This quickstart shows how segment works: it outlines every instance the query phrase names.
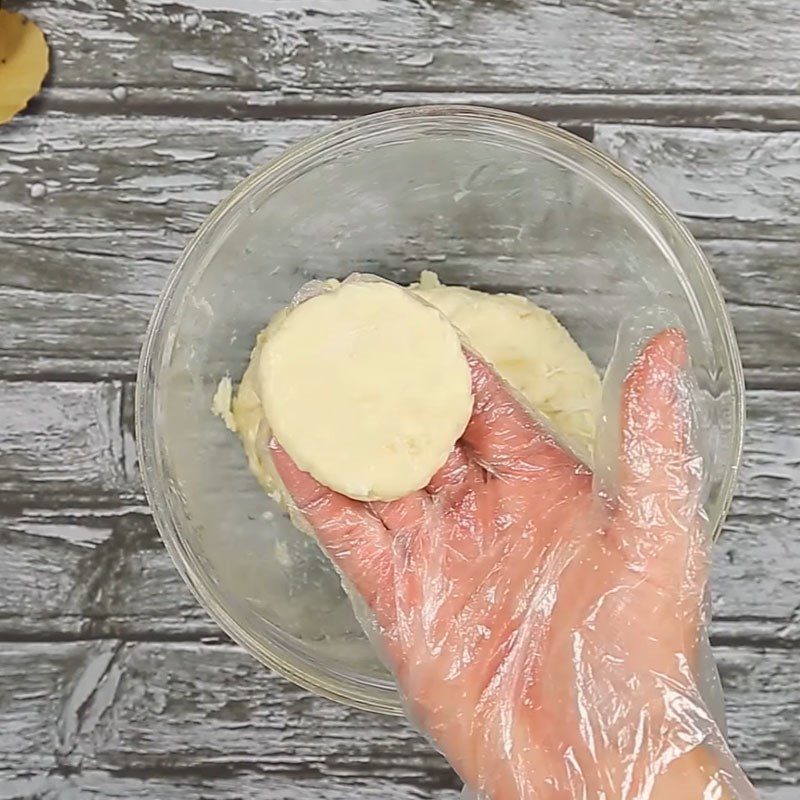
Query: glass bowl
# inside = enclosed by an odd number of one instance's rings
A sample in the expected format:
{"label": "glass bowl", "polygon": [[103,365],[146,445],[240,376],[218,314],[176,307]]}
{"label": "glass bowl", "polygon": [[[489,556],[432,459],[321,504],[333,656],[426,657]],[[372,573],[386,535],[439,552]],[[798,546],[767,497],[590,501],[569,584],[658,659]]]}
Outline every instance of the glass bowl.
{"label": "glass bowl", "polygon": [[342,277],[353,271],[373,272],[403,284],[416,280],[422,269],[435,269],[444,283],[523,294],[556,314],[600,369],[608,363],[619,322],[634,308],[667,305],[685,327],[703,400],[710,478],[707,510],[715,536],[729,507],[741,452],[743,421],[743,382],[736,342],[717,284],[700,249],[678,219],[638,180],[591,145],[559,129],[518,115],[475,107],[420,107],[381,113],[336,126],[293,147],[246,179],[214,210],[182,253],[158,302],[146,335],[137,382],[137,439],[144,484],[158,528],[182,576],[220,626],[255,657],[297,683],[328,698],[373,711],[400,714],[401,704],[392,678],[377,659],[355,619],[335,572],[312,540],[297,531],[249,473],[241,444],[209,410],[220,378],[240,379],[257,333],[309,278]]}

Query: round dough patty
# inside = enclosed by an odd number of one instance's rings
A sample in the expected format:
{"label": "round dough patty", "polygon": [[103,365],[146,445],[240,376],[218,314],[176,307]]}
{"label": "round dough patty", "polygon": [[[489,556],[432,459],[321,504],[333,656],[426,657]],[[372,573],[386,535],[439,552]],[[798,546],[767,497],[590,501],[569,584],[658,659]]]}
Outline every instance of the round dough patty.
{"label": "round dough patty", "polygon": [[395,500],[425,486],[444,462],[466,426],[472,411],[471,377],[458,334],[440,312],[399,287],[384,281],[352,281],[303,302],[290,312],[262,350],[259,367],[260,391],[264,412],[275,437],[299,467],[333,490],[359,500]]}

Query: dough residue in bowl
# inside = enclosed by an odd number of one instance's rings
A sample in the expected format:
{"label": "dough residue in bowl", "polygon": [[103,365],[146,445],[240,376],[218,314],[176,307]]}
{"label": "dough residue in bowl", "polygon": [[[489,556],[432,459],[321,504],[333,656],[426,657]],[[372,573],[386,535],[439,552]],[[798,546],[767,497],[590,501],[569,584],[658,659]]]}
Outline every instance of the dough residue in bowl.
{"label": "dough residue in bowl", "polygon": [[[591,462],[597,420],[601,399],[601,384],[598,372],[589,359],[553,314],[517,294],[492,294],[463,287],[442,285],[435,273],[426,270],[410,289],[422,299],[439,309],[464,336],[474,350],[493,365],[500,375],[537,411],[549,421],[555,433],[585,461]],[[280,483],[269,458],[260,454],[258,443],[267,441],[271,432],[267,423],[261,398],[259,369],[263,347],[276,333],[289,311],[283,308],[258,335],[239,388],[226,407],[230,387],[222,384],[217,389],[212,410],[240,437],[250,468],[262,487],[273,499],[285,506]]]}

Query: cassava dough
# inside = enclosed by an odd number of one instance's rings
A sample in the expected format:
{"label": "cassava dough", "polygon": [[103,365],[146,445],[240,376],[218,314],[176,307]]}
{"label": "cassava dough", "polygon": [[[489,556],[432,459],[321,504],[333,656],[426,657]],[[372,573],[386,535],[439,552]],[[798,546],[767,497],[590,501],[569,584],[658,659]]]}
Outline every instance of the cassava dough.
{"label": "cassava dough", "polygon": [[466,338],[478,353],[494,366],[500,375],[525,398],[530,405],[546,417],[557,433],[564,437],[579,457],[590,462],[593,449],[597,416],[601,397],[601,384],[598,372],[564,327],[548,310],[538,307],[524,297],[510,294],[490,294],[462,287],[441,285],[435,273],[426,271],[414,291],[422,298],[439,309]]}
{"label": "cassava dough", "polygon": [[288,313],[262,349],[259,366],[259,392],[264,412],[274,435],[298,466],[323,484],[356,500],[395,500],[425,486],[445,461],[469,421],[472,409],[471,375],[457,331],[435,307],[421,301],[407,290],[385,281],[356,279],[301,302]]}
{"label": "cassava dough", "polygon": [[[580,456],[591,463],[597,416],[600,408],[601,386],[598,372],[567,331],[550,312],[517,295],[487,293],[461,287],[442,285],[435,273],[426,270],[411,290],[436,307],[464,334],[474,349],[495,367],[504,379],[550,422],[554,430]],[[258,335],[247,367],[227,413],[220,407],[225,391],[216,399],[215,410],[240,437],[251,470],[264,490],[281,505],[287,505],[265,445],[271,434],[260,399],[259,370],[262,349],[279,328],[288,311],[283,308]]]}

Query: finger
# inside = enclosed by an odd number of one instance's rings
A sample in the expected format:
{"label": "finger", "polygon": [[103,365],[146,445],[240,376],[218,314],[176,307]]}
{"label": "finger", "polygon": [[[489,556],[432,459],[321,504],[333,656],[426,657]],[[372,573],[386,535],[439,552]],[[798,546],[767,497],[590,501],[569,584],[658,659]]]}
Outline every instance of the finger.
{"label": "finger", "polygon": [[485,472],[460,443],[456,443],[446,462],[432,477],[426,489],[429,494],[435,495],[447,489],[459,486],[470,486],[485,479]]}
{"label": "finger", "polygon": [[313,529],[317,539],[332,560],[375,613],[379,624],[384,628],[393,623],[395,616],[392,587],[393,579],[393,566],[389,535],[380,521],[372,515],[366,505],[334,492],[300,469],[273,437],[269,446],[275,468],[299,511]]}
{"label": "finger", "polygon": [[536,419],[530,409],[514,396],[496,372],[485,362],[473,353],[467,351],[466,355],[471,370],[474,399],[473,413],[462,439],[489,472],[501,476],[532,476],[538,473],[552,477],[574,473],[582,467],[574,456],[562,448],[545,426]]}
{"label": "finger", "polygon": [[668,521],[672,513],[659,520],[658,511],[680,513],[685,511],[690,489],[690,479],[696,455],[690,439],[691,409],[689,403],[686,339],[681,331],[671,328],[652,337],[642,349],[630,369],[623,386],[621,417],[622,432],[620,474],[621,499],[627,500],[632,513],[643,515],[646,522]]}
{"label": "finger", "polygon": [[702,466],[691,436],[692,407],[687,369],[688,357],[685,335],[680,331],[671,327],[652,337],[644,346],[632,366],[624,383],[622,395],[619,512],[632,526],[630,538],[622,543],[630,563],[665,581],[681,581],[691,560],[690,541],[698,532],[699,495]]}

